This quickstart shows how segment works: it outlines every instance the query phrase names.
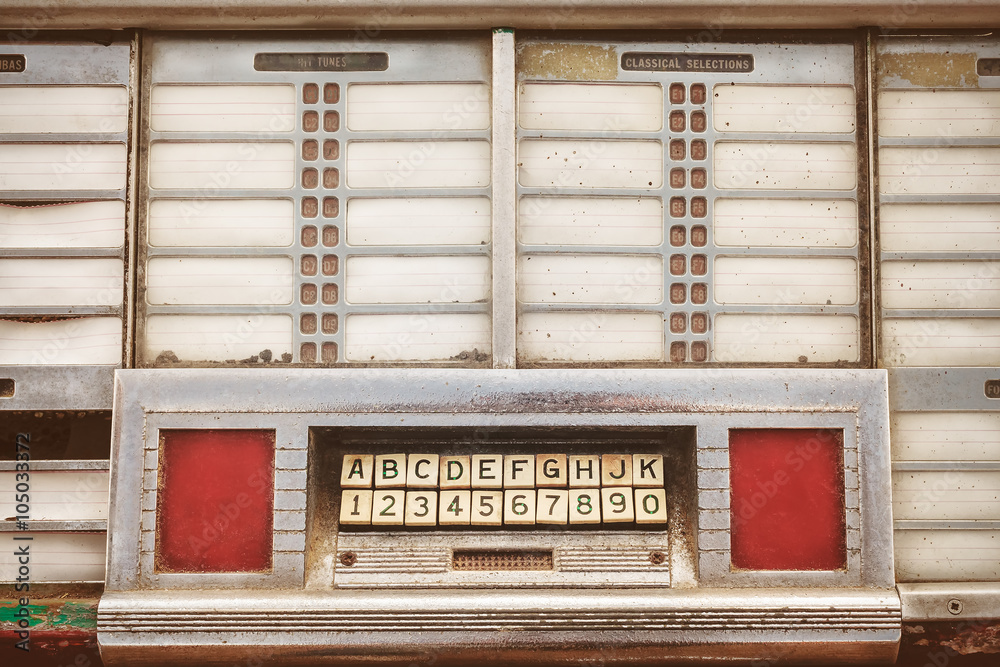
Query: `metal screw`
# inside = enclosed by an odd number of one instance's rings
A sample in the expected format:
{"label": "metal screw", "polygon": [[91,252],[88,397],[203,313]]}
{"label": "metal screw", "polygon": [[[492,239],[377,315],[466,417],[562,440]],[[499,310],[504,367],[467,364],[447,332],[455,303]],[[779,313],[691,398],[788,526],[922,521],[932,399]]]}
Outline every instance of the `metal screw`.
{"label": "metal screw", "polygon": [[357,561],[357,555],[353,552],[345,552],[340,556],[340,560],[343,565],[349,567],[354,565]]}
{"label": "metal screw", "polygon": [[958,615],[962,613],[963,609],[963,604],[960,600],[956,599],[951,599],[948,603],[947,607],[949,612],[953,615]]}
{"label": "metal screw", "polygon": [[652,564],[657,565],[663,564],[666,560],[666,556],[663,552],[655,551],[650,553],[649,559]]}

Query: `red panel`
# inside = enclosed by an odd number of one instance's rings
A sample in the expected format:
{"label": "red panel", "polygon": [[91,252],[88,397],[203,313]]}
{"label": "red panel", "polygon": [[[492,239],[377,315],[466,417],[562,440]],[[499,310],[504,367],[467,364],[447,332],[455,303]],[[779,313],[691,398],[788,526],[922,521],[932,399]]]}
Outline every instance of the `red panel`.
{"label": "red panel", "polygon": [[275,433],[268,430],[161,430],[157,511],[157,572],[260,572],[272,569],[273,490]]}
{"label": "red panel", "polygon": [[831,429],[731,429],[729,435],[731,487],[731,514],[732,564],[735,569],[756,570],[836,570],[846,567],[846,538],[842,431]]}

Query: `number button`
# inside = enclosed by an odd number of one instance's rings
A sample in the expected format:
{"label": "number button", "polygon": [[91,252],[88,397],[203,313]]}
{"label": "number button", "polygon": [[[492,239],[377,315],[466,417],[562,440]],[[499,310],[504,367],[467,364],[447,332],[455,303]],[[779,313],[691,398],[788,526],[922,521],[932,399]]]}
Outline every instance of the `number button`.
{"label": "number button", "polygon": [[574,489],[569,494],[569,524],[601,524],[600,489],[593,488],[591,489]]}
{"label": "number button", "polygon": [[469,525],[471,520],[471,513],[470,511],[472,502],[470,491],[442,491],[440,495],[439,520],[439,525]]}
{"label": "number button", "polygon": [[504,492],[504,523],[511,525],[527,525],[535,523],[536,509],[536,492],[532,490],[518,490],[508,490]]}
{"label": "number button", "polygon": [[565,490],[552,490],[545,489],[537,491],[537,503],[536,524],[559,524],[564,525],[568,523],[569,492]]}
{"label": "number button", "polygon": [[437,522],[437,509],[438,493],[434,491],[410,491],[406,493],[405,516],[405,524],[409,526],[434,526]]}
{"label": "number button", "polygon": [[603,488],[601,492],[604,523],[632,523],[635,519],[633,503],[633,490],[629,488]]}
{"label": "number button", "polygon": [[340,525],[370,525],[372,517],[373,491],[369,490],[343,490],[341,499],[340,520]]}
{"label": "number button", "polygon": [[392,491],[375,491],[371,525],[404,525],[404,510],[405,492],[400,490]]}
{"label": "number button", "polygon": [[636,523],[642,524],[661,523],[666,523],[667,519],[666,498],[664,489],[635,489]]}
{"label": "number button", "polygon": [[498,526],[502,525],[503,492],[499,491],[472,491],[472,512],[471,525],[481,525]]}

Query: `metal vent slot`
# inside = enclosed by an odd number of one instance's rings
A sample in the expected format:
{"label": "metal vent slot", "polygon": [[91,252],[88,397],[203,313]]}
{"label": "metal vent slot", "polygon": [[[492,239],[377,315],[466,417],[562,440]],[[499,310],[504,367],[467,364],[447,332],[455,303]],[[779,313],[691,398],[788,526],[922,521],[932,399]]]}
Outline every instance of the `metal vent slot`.
{"label": "metal vent slot", "polygon": [[506,551],[484,550],[454,551],[452,565],[454,570],[471,571],[513,571],[536,570],[553,570],[553,554],[551,550],[545,551]]}

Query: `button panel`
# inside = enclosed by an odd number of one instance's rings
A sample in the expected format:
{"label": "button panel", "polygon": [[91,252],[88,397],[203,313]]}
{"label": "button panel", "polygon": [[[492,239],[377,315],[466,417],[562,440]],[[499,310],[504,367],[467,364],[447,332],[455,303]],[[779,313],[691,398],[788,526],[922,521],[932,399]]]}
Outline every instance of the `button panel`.
{"label": "button panel", "polygon": [[624,524],[665,525],[667,521],[664,456],[660,454],[628,453],[595,455],[539,454],[492,454],[443,456],[423,453],[347,454],[342,457],[339,525],[386,527],[453,527]]}

